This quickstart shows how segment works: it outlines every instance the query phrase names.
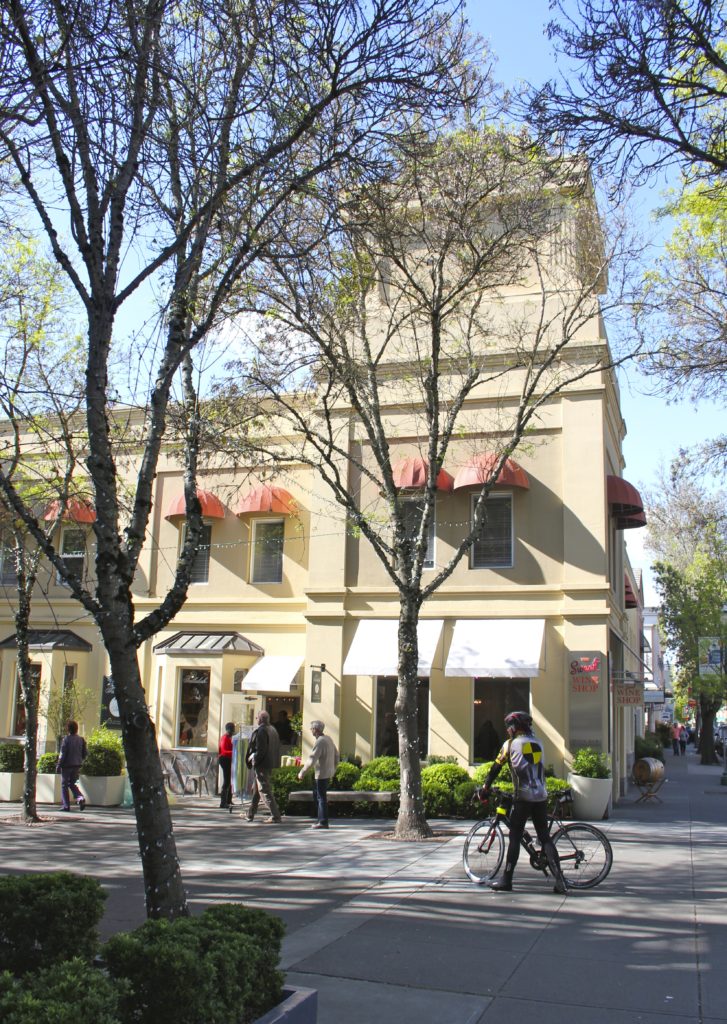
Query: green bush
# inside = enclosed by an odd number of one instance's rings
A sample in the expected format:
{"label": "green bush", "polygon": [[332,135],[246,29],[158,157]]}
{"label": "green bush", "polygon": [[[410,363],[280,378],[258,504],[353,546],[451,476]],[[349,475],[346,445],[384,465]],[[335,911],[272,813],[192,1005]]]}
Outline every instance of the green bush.
{"label": "green bush", "polygon": [[638,736],[635,737],[635,759],[650,758],[657,759],[664,762],[663,746],[659,738],[655,733],[647,732],[644,737]]}
{"label": "green bush", "polygon": [[24,759],[24,749],[22,745],[17,743],[8,742],[4,743],[0,743],[0,772],[10,772],[19,773],[23,771]]}
{"label": "green bush", "polygon": [[94,957],[98,946],[97,926],[103,913],[106,895],[96,880],[67,872],[0,877],[0,968],[21,976],[75,956],[88,961]]}
{"label": "green bush", "polygon": [[126,994],[126,986],[112,981],[105,974],[76,957],[43,970],[19,982],[8,973],[0,975],[0,1019],[6,1024],[84,1024],[91,1021],[95,1024],[120,1024],[120,997]]}
{"label": "green bush", "polygon": [[606,755],[590,747],[585,747],[577,750],[574,756],[570,772],[584,777],[605,779],[610,778],[611,774]]}
{"label": "green bush", "polygon": [[426,765],[429,766],[437,764],[458,764],[457,758],[453,755],[441,756],[443,755],[428,755],[426,759]]}
{"label": "green bush", "polygon": [[330,789],[335,790],[351,790],[358,781],[362,771],[354,764],[342,761],[338,765],[333,779],[331,780]]}
{"label": "green bush", "polygon": [[54,774],[56,771],[58,756],[58,752],[47,752],[39,757],[37,763],[37,770],[39,774]]}
{"label": "green bush", "polygon": [[[298,779],[299,766],[282,766],[273,770],[271,774],[272,789],[281,814],[288,812],[289,795],[293,790],[312,789],[313,771],[309,770],[302,781]],[[296,813],[304,813],[306,805],[296,804],[291,805],[291,810]]]}
{"label": "green bush", "polygon": [[655,725],[655,733],[663,748],[670,749],[671,747],[671,729],[669,724],[665,722],[657,722]]}
{"label": "green bush", "polygon": [[129,982],[128,990],[121,1001],[121,1024],[230,1024],[231,1019],[246,1024],[265,1013],[281,1000],[283,977],[278,967],[284,924],[265,912],[228,904],[213,908],[194,918],[181,918],[175,921],[149,920],[133,932],[112,937],[103,950],[110,977]]}
{"label": "green bush", "polygon": [[87,740],[87,756],[81,767],[81,774],[94,777],[105,776],[117,776],[121,774],[124,766],[124,754],[122,740],[118,733],[102,726],[92,731]]}
{"label": "green bush", "polygon": [[455,763],[442,762],[427,766],[422,769],[422,781],[428,780],[440,782],[445,784],[452,788],[458,784],[471,781],[469,774],[465,768]]}
{"label": "green bush", "polygon": [[[361,790],[380,791],[388,791],[399,788],[400,782],[400,767],[398,758],[391,756],[380,756],[363,766],[359,780],[354,788]],[[383,784],[392,782],[397,784],[395,786]]]}

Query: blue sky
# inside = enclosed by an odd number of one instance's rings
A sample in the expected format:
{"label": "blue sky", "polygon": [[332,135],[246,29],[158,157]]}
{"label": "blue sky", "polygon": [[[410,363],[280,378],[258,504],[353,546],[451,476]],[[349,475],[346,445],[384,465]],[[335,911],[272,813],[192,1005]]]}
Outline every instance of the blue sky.
{"label": "blue sky", "polygon": [[[676,402],[668,405],[664,399],[649,394],[650,384],[635,368],[620,374],[622,412],[627,426],[627,435],[623,445],[626,464],[624,475],[638,487],[655,486],[659,465],[668,465],[682,447],[689,447],[723,431],[724,409],[709,403]],[[547,0],[511,0],[510,4],[497,0],[471,0],[467,8],[468,19],[474,30],[487,39],[498,62],[495,70],[496,76],[507,85],[526,79],[538,85],[559,70],[544,29],[551,15]],[[648,557],[643,550],[643,531],[633,530],[627,536],[630,559],[635,568],[648,568]],[[647,221],[651,212],[660,202],[660,185],[653,185],[639,192],[640,213]],[[647,578],[646,604],[656,602],[655,594]]]}

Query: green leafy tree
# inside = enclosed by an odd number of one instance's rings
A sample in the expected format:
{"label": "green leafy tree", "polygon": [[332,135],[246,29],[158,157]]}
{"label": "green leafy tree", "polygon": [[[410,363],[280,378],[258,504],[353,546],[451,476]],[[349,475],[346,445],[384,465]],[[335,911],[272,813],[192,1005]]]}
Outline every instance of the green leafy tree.
{"label": "green leafy tree", "polygon": [[667,645],[673,653],[676,666],[676,687],[681,699],[691,697],[698,702],[700,725],[699,744],[702,764],[717,764],[714,746],[714,729],[715,717],[725,700],[727,680],[723,671],[707,675],[700,673],[699,638],[720,636],[724,629],[720,618],[727,599],[727,547],[714,537],[711,544],[698,552],[689,566],[682,569],[665,562],[655,563],[656,585],[661,597],[660,624]]}

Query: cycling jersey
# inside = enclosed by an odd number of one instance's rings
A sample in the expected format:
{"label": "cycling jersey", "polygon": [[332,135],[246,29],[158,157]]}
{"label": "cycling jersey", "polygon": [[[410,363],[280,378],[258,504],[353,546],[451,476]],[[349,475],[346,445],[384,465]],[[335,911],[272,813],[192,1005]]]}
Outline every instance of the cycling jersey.
{"label": "cycling jersey", "polygon": [[515,799],[531,803],[546,801],[547,795],[543,757],[543,745],[535,735],[519,735],[511,739],[506,740],[496,758],[490,771],[487,784],[490,785],[503,766],[509,765]]}

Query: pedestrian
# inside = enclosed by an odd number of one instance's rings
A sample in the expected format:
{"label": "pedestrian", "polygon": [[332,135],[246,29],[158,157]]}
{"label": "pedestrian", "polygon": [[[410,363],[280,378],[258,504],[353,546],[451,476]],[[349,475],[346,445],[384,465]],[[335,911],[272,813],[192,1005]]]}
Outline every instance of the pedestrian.
{"label": "pedestrian", "polygon": [[85,739],[78,735],[78,725],[76,721],[70,719],[67,723],[67,734],[62,741],[56,771],[61,774],[61,811],[70,812],[69,790],[73,795],[81,812],[85,809],[86,801],[77,784],[79,778],[81,766],[87,755],[87,747]]}
{"label": "pedestrian", "polygon": [[313,793],[314,803],[317,808],[317,823],[311,827],[317,829],[329,829],[327,794],[330,782],[334,775],[339,761],[339,754],[332,739],[324,734],[324,723],[318,720],[310,722],[310,728],[314,738],[314,744],[310,754],[298,775],[300,781],[311,767],[314,769]]}
{"label": "pedestrian", "polygon": [[685,725],[682,724],[680,728],[679,734],[679,738],[680,756],[686,756],[686,751],[688,739],[688,731]]}
{"label": "pedestrian", "polygon": [[280,766],[280,741],[277,731],[270,723],[270,717],[267,711],[260,711],[257,717],[257,727],[251,735],[246,756],[247,766],[252,769],[254,776],[254,783],[251,803],[246,816],[249,822],[253,822],[261,797],[272,816],[267,821],[274,823],[281,823],[280,812],[272,790],[271,771]]}
{"label": "pedestrian", "polygon": [[227,722],[225,726],[225,730],[219,740],[219,767],[222,773],[222,784],[220,796],[220,807],[227,809],[232,813],[232,785],[231,776],[233,745],[232,738],[235,732],[235,724]]}
{"label": "pedestrian", "polygon": [[671,729],[672,747],[674,757],[680,755],[679,741],[680,737],[680,727],[678,723],[674,722]]}
{"label": "pedestrian", "polygon": [[547,797],[542,743],[532,731],[532,718],[527,712],[517,711],[507,715],[504,720],[508,738],[503,745],[489,771],[481,792],[483,798],[488,798],[490,788],[503,766],[509,765],[514,791],[513,805],[510,815],[509,841],[504,870],[500,878],[490,882],[490,888],[496,891],[511,891],[514,871],[519,857],[521,841],[528,816],[532,820],[554,880],[554,891],[564,895],[567,891],[567,885],[561,871],[558,853],[550,837],[548,828]]}
{"label": "pedestrian", "polygon": [[296,734],[289,719],[286,709],[281,709],[278,715],[278,720],[274,723],[274,727],[278,733],[282,745],[289,747],[293,745],[296,738]]}

